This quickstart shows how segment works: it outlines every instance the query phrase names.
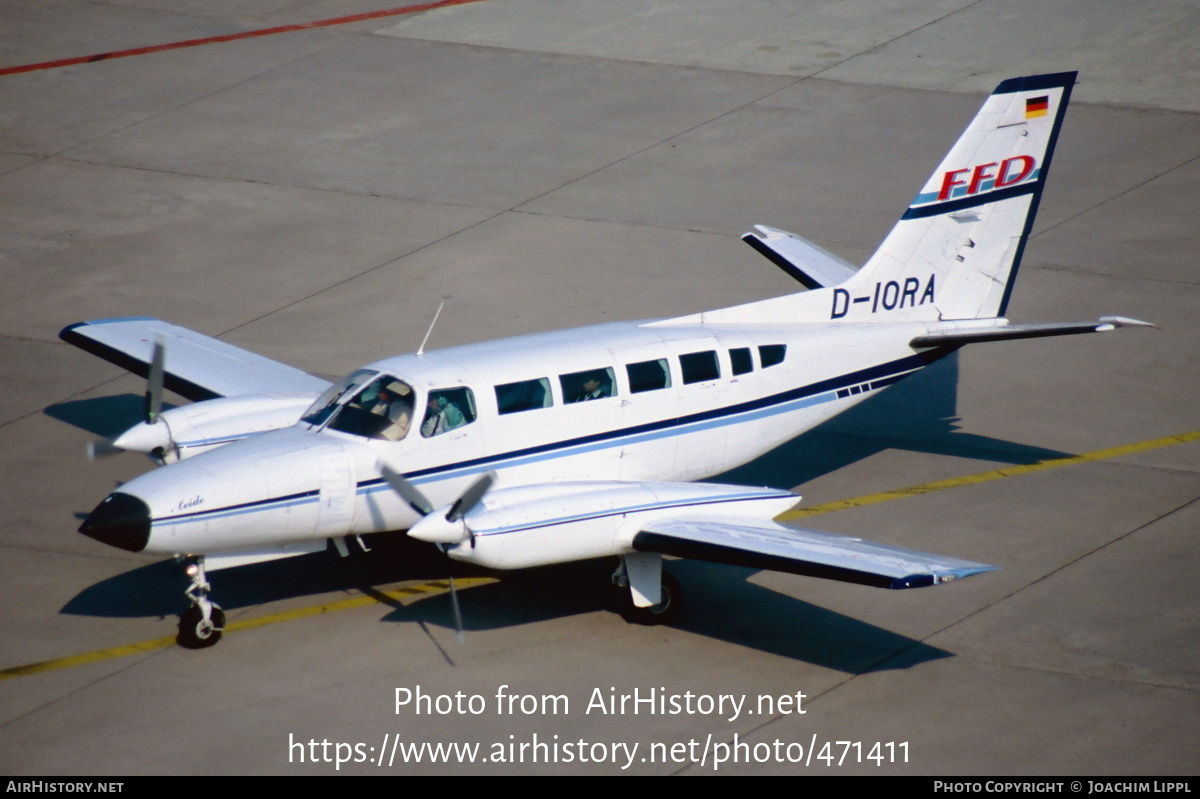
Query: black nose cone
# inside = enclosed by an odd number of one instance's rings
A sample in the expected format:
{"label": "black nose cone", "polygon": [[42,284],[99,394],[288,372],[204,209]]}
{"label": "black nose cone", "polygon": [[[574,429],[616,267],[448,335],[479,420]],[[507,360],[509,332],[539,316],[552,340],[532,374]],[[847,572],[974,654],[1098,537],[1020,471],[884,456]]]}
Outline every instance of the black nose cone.
{"label": "black nose cone", "polygon": [[115,547],[133,552],[140,552],[145,548],[149,540],[151,524],[150,510],[144,501],[129,494],[114,492],[97,506],[79,528],[79,532],[92,538]]}

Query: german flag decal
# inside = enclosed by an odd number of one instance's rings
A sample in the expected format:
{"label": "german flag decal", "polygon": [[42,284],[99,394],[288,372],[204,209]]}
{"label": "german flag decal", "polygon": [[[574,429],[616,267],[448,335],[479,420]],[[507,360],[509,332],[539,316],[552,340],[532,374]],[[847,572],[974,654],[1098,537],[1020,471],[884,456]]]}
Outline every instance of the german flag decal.
{"label": "german flag decal", "polygon": [[1048,96],[1037,97],[1027,98],[1025,108],[1025,120],[1048,115],[1049,100]]}

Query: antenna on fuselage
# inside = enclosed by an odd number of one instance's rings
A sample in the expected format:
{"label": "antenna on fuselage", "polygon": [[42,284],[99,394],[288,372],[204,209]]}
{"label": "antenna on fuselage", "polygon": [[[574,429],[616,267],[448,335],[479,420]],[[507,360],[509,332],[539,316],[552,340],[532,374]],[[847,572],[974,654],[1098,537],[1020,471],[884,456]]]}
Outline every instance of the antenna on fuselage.
{"label": "antenna on fuselage", "polygon": [[423,355],[424,349],[445,304],[445,300],[442,300],[435,314],[416,354],[419,356]]}

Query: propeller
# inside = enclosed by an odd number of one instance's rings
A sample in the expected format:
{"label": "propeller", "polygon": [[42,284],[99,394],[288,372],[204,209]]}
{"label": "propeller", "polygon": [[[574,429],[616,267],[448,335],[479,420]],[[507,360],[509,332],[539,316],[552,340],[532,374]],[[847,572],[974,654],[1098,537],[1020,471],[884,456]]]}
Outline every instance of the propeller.
{"label": "propeller", "polygon": [[[385,464],[380,464],[380,472],[389,486],[423,518],[407,532],[411,537],[442,545],[458,545],[465,539],[470,541],[471,549],[476,548],[475,535],[463,518],[472,511],[497,479],[494,471],[484,474],[466,489],[460,497],[452,504],[444,515],[435,511],[427,497],[406,478]],[[457,639],[460,645],[464,642],[463,622],[454,579],[451,575],[449,579],[450,595],[454,614]]]}
{"label": "propeller", "polygon": [[100,439],[87,443],[87,455],[90,460],[96,460],[127,451],[135,451],[147,453],[166,452],[174,445],[169,428],[161,419],[165,378],[165,346],[161,337],[154,342],[147,378],[147,385],[143,405],[144,422],[133,427],[112,439]]}
{"label": "propeller", "polygon": [[411,537],[438,544],[457,545],[468,539],[475,549],[475,535],[463,519],[479,503],[496,480],[495,472],[485,473],[471,485],[448,509],[445,514],[435,512],[429,500],[408,480],[385,464],[381,466],[381,473],[390,486],[417,512],[424,517],[408,531]]}
{"label": "propeller", "polygon": [[162,339],[158,337],[154,344],[147,380],[147,388],[144,400],[145,424],[151,424],[156,422],[162,410],[162,400],[165,378],[165,346]]}
{"label": "propeller", "polygon": [[381,465],[381,473],[385,480],[393,489],[399,495],[417,512],[426,517],[433,512],[433,508],[424,494],[405,478],[387,465]]}
{"label": "propeller", "polygon": [[101,438],[93,441],[89,441],[86,446],[86,453],[89,460],[93,461],[101,459],[124,452],[125,450],[115,445],[112,440]]}

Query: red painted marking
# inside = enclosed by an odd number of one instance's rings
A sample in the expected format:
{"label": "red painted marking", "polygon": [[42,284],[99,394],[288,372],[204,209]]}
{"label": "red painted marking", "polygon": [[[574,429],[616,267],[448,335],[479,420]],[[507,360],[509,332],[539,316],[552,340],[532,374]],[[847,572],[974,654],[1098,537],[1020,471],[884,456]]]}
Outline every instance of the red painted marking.
{"label": "red painted marking", "polygon": [[[994,184],[994,188],[1001,188],[1018,183],[1026,178],[1034,169],[1036,162],[1033,157],[1026,155],[1021,155],[1006,159],[1000,163],[1000,167]],[[1010,166],[1016,162],[1020,162],[1021,166],[1014,173],[1010,174]]]}
{"label": "red painted marking", "polygon": [[439,0],[430,2],[322,20],[287,25],[163,44],[17,66],[0,69],[0,76],[50,69],[178,49],[324,27],[335,26],[360,21],[415,13],[445,7],[477,2],[483,0]]}
{"label": "red painted marking", "polygon": [[966,174],[970,170],[965,168],[944,173],[942,186],[937,199],[941,201],[948,199],[954,187],[966,185],[964,181],[958,180],[957,176]]}

